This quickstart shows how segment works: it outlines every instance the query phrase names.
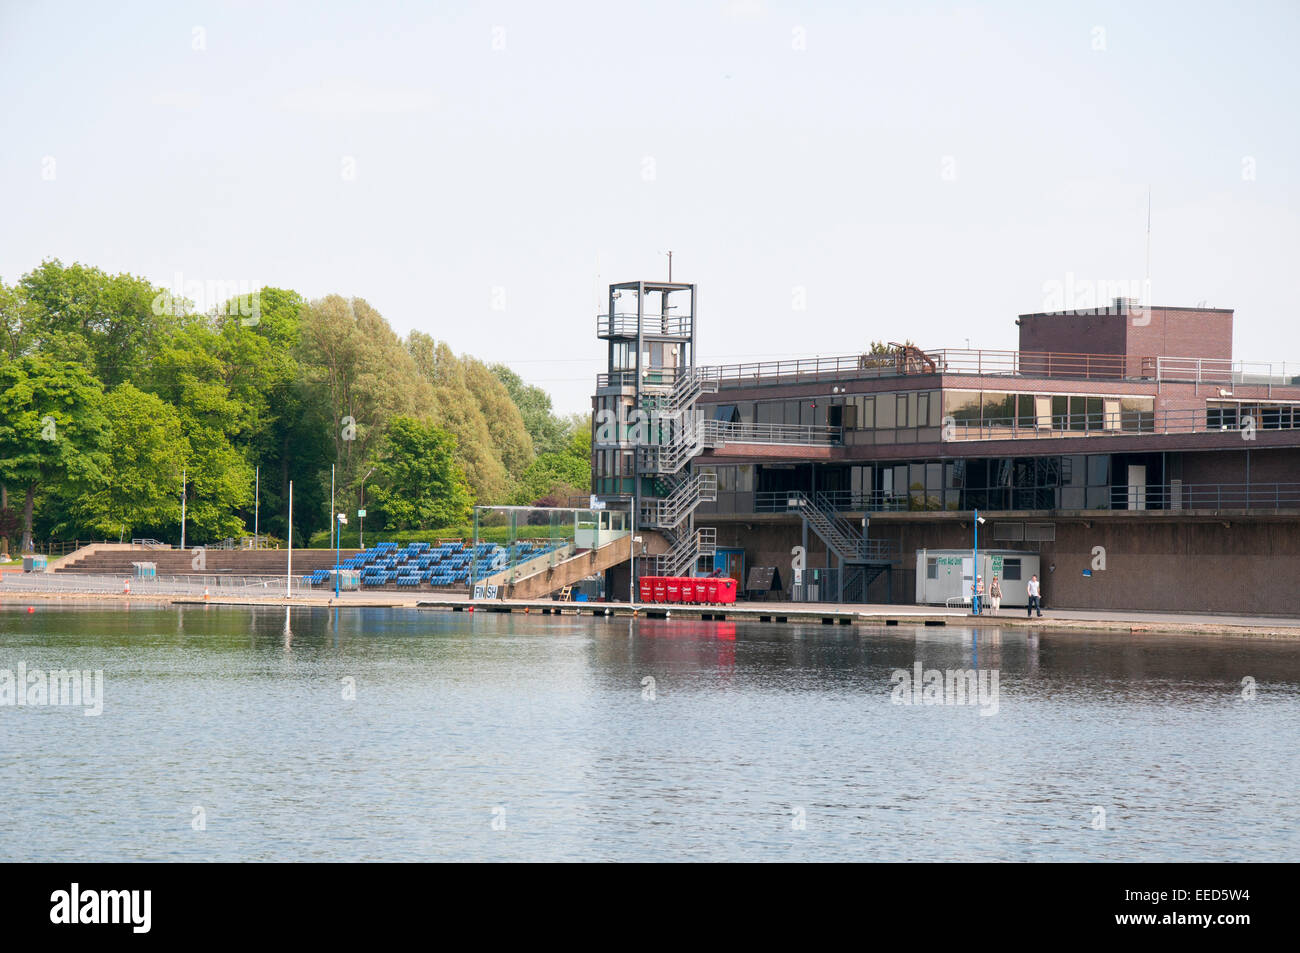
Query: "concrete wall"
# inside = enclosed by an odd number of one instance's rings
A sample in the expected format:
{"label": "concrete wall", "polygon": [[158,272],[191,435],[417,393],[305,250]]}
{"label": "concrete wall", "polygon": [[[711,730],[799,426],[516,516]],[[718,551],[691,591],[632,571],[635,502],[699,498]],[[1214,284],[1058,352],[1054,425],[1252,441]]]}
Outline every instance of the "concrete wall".
{"label": "concrete wall", "polygon": [[[1095,517],[1089,514],[1081,518],[1036,517],[1031,521],[1055,524],[1055,542],[1012,544],[991,539],[991,523],[1025,518],[990,515],[988,545],[1041,553],[1044,604],[1061,608],[1225,612],[1300,615],[1300,516],[1209,519],[1182,515]],[[915,550],[970,547],[972,540],[970,518],[927,519],[906,515],[878,514],[871,519],[871,537],[891,540],[902,551],[901,565],[892,572],[894,602],[911,602],[915,592]],[[718,520],[718,547],[745,549],[747,565],[779,565],[786,585],[791,547],[800,543],[800,522],[746,523]],[[825,549],[810,532],[808,566],[825,566]],[[1094,546],[1105,550],[1105,567],[1084,578],[1083,569],[1093,569]],[[870,600],[885,601],[883,578],[872,584]]]}

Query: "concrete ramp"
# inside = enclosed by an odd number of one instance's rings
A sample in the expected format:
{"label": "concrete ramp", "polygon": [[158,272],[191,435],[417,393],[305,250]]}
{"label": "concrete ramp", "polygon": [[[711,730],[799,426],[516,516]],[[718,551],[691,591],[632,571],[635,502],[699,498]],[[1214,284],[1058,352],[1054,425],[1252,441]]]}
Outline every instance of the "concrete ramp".
{"label": "concrete ramp", "polygon": [[497,584],[499,597],[513,599],[535,599],[545,597],[568,585],[573,585],[587,577],[628,561],[631,555],[631,535],[626,535],[597,549],[579,550],[573,555],[555,564],[510,582],[511,571],[507,570],[479,581],[490,585]]}

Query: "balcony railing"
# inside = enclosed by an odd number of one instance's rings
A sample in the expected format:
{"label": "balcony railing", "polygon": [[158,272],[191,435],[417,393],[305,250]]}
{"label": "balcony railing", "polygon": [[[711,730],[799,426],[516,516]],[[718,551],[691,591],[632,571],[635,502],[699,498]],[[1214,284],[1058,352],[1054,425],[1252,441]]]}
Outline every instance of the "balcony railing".
{"label": "balcony railing", "polygon": [[955,441],[1037,439],[1101,436],[1130,436],[1144,434],[1238,433],[1247,441],[1260,431],[1300,430],[1300,413],[1291,413],[1292,407],[1255,407],[1252,413],[1195,408],[1142,411],[1124,410],[1116,413],[1092,412],[978,420],[953,420],[941,429],[941,439]]}
{"label": "balcony railing", "polygon": [[[679,377],[681,369],[672,367],[646,368],[642,375],[641,383],[643,388],[653,389],[670,388],[675,385]],[[597,388],[616,387],[632,388],[636,386],[636,371],[631,369],[607,372],[597,374]]]}
{"label": "balcony railing", "polygon": [[842,428],[806,425],[730,422],[704,420],[704,444],[711,447],[720,447],[730,443],[777,445],[832,446],[842,444]]}
{"label": "balcony railing", "polygon": [[[679,338],[689,338],[692,334],[693,318],[689,315],[662,314],[647,314],[640,315],[640,330],[643,335],[652,336],[665,336]],[[636,312],[597,315],[597,337],[602,338],[636,338],[638,331],[638,316]]]}
{"label": "balcony railing", "polygon": [[[992,511],[1076,509],[1146,510],[1250,510],[1267,511],[1300,510],[1300,483],[1182,483],[1175,481],[1164,484],[1148,484],[1141,486],[1064,487],[1057,485],[975,488],[915,489],[900,493],[880,492],[823,491],[819,497],[837,512],[969,511],[975,507]],[[753,513],[798,513],[798,507],[791,502],[799,497],[799,491],[760,491],[753,494]],[[1067,505],[1066,493],[1078,494],[1079,506]]]}

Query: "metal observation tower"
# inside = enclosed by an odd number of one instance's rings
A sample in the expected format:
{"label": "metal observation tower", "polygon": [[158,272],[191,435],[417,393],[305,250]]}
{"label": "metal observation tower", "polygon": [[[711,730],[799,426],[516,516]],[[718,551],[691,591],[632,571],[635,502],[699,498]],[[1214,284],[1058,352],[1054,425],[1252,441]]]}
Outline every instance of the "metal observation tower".
{"label": "metal observation tower", "polygon": [[597,337],[608,342],[608,370],[598,376],[593,419],[593,494],[612,508],[628,508],[634,517],[636,534],[648,529],[662,535],[667,544],[666,552],[636,558],[647,544],[633,544],[632,579],[634,593],[637,575],[692,575],[699,557],[715,552],[715,529],[695,529],[694,512],[699,503],[717,500],[716,475],[711,472],[694,473],[693,462],[707,444],[705,424],[696,403],[701,394],[718,392],[718,380],[696,365],[696,284],[658,281],[634,281],[609,285],[608,310],[597,318]]}

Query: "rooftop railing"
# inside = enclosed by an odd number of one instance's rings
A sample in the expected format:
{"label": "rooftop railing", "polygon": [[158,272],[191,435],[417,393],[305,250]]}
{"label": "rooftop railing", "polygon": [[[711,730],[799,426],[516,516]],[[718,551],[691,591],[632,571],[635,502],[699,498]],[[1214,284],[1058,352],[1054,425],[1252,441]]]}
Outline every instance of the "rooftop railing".
{"label": "rooftop railing", "polygon": [[756,385],[920,376],[936,374],[1006,377],[1061,378],[1095,380],[1131,379],[1216,384],[1300,385],[1300,365],[1170,357],[1137,357],[1080,353],[969,349],[941,349],[925,352],[935,369],[911,359],[900,365],[895,354],[863,354],[719,365],[710,369],[723,386],[738,387]]}

